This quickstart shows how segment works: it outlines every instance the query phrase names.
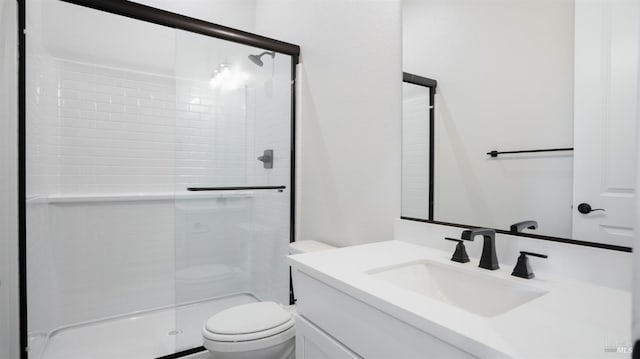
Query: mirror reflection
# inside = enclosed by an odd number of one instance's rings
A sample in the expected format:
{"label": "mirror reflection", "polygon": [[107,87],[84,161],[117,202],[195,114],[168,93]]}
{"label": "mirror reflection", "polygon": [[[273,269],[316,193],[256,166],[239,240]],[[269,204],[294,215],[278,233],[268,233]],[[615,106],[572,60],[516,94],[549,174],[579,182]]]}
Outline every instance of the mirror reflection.
{"label": "mirror reflection", "polygon": [[431,185],[430,156],[431,151],[430,134],[430,127],[432,123],[432,105],[433,87],[426,86],[425,82],[419,83],[412,83],[407,79],[412,75],[404,73],[405,80],[402,87],[403,91],[402,156],[402,210],[403,216],[418,218],[431,218],[430,190],[434,190]]}
{"label": "mirror reflection", "polygon": [[482,0],[404,0],[403,5],[403,71],[439,80],[436,94],[433,139],[433,211],[431,219],[428,212],[429,195],[416,182],[419,174],[426,178],[424,164],[414,152],[424,150],[429,136],[418,142],[413,106],[415,94],[405,89],[403,128],[403,216],[445,222],[509,230],[517,222],[535,220],[539,226],[520,226],[526,233],[631,247],[635,143],[635,115],[637,107],[638,17],[640,4],[630,0]]}

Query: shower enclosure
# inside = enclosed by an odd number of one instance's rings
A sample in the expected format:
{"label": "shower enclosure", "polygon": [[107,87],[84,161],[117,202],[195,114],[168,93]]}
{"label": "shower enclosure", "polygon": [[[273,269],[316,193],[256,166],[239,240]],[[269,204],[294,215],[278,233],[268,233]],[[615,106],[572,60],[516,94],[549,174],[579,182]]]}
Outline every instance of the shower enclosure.
{"label": "shower enclosure", "polygon": [[121,0],[26,0],[26,54],[20,61],[26,72],[22,85],[26,93],[22,107],[24,136],[24,229],[21,249],[26,257],[26,278],[23,284],[23,340],[28,340],[28,358],[56,359],[177,357],[202,350],[201,327],[212,314],[234,305],[267,300],[288,304],[290,299],[290,278],[285,259],[289,242],[293,240],[294,86],[299,47]]}

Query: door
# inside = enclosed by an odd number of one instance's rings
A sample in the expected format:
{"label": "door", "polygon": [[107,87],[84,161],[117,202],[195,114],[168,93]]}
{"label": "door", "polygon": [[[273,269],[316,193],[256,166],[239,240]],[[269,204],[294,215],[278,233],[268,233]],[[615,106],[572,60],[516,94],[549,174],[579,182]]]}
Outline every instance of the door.
{"label": "door", "polygon": [[[607,0],[577,0],[575,4],[575,72],[574,145],[575,151],[574,170],[573,237],[577,239],[631,247],[633,238],[633,222],[635,187],[636,142],[635,137],[638,86],[637,82],[638,68],[638,2],[630,0],[611,1]],[[592,211],[587,206],[579,204],[588,204]]]}

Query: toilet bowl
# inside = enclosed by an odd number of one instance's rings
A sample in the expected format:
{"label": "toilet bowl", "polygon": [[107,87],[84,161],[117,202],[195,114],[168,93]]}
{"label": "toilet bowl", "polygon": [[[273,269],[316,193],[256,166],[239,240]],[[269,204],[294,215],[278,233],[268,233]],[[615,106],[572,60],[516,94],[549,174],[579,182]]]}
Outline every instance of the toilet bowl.
{"label": "toilet bowl", "polygon": [[[295,359],[295,320],[293,315],[294,307],[285,307],[274,302],[259,302],[236,306],[220,312],[209,318],[202,328],[204,346],[212,355],[214,359]],[[301,241],[290,244],[290,253],[295,254],[328,249],[335,247],[314,241]]]}
{"label": "toilet bowl", "polygon": [[236,306],[218,313],[210,318],[203,327],[202,332],[204,340],[204,347],[210,351],[215,359],[238,359],[242,358],[269,359],[283,359],[294,358],[295,322],[292,313],[273,302],[260,302]]}

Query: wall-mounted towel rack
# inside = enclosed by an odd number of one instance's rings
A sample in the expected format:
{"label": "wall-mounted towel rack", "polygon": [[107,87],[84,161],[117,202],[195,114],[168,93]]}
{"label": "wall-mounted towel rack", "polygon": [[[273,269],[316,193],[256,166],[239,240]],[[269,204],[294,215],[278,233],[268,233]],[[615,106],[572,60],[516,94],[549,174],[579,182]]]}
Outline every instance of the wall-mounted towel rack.
{"label": "wall-mounted towel rack", "polygon": [[244,187],[188,187],[187,190],[190,191],[231,191],[252,190],[278,190],[278,192],[282,192],[287,186],[246,186]]}
{"label": "wall-mounted towel rack", "polygon": [[553,148],[549,149],[544,149],[528,150],[506,151],[500,151],[494,150],[490,151],[485,154],[492,156],[490,157],[498,157],[498,155],[503,154],[529,153],[544,152],[570,151],[571,151],[575,150],[572,148]]}

